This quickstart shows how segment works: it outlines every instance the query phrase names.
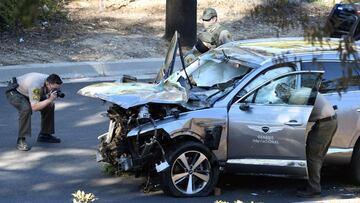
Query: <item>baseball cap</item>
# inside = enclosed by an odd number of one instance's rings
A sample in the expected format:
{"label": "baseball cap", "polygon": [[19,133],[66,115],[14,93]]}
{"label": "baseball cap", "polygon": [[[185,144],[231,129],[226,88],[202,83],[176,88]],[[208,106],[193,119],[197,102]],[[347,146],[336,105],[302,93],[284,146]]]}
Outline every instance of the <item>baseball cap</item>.
{"label": "baseball cap", "polygon": [[207,8],[203,11],[202,20],[203,20],[207,21],[214,17],[217,17],[217,13],[215,9],[211,8]]}

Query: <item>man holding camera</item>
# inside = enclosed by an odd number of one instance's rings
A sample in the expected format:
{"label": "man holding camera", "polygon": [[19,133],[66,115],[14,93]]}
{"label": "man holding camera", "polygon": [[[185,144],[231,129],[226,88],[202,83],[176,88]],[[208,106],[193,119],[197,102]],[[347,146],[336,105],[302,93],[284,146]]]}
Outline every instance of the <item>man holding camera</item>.
{"label": "man holding camera", "polygon": [[58,97],[64,97],[64,94],[59,90],[63,82],[57,74],[48,75],[39,73],[28,73],[12,79],[6,91],[6,96],[11,105],[12,105],[19,111],[19,130],[17,144],[17,149],[23,151],[27,151],[32,148],[26,143],[26,138],[31,136],[31,116],[33,111],[41,111],[41,130],[37,140],[38,142],[55,143],[61,143],[60,139],[52,135],[54,132],[54,111],[55,107],[54,102]]}

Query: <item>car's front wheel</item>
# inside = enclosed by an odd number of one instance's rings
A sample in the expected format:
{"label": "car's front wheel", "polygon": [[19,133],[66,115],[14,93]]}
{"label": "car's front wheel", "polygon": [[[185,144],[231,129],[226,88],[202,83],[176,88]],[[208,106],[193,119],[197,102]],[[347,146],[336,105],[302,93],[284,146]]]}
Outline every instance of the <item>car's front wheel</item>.
{"label": "car's front wheel", "polygon": [[181,197],[204,196],[209,195],[217,182],[219,174],[219,168],[215,156],[207,147],[200,143],[194,142],[186,142],[178,145],[174,148],[167,151],[168,155],[167,157],[170,167],[162,173],[162,187],[165,193],[175,196]]}
{"label": "car's front wheel", "polygon": [[354,179],[357,184],[360,184],[360,143],[358,143],[355,147],[353,152],[351,166],[352,164],[352,172]]}

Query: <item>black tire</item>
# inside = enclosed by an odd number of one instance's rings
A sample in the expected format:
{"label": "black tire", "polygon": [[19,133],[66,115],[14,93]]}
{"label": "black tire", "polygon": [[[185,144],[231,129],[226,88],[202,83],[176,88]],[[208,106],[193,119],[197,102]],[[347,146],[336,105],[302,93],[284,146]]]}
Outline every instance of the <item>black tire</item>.
{"label": "black tire", "polygon": [[[167,156],[167,160],[170,166],[161,174],[161,184],[163,191],[167,194],[178,197],[185,197],[208,196],[213,190],[219,178],[219,168],[217,160],[214,154],[205,146],[198,142],[188,141],[181,143],[175,145],[177,146],[166,151]],[[194,184],[189,188],[189,182]],[[186,162],[188,166],[186,167]]]}
{"label": "black tire", "polygon": [[354,179],[355,183],[358,183],[356,184],[360,185],[360,142],[358,142],[354,149],[352,157],[351,165],[352,175]]}

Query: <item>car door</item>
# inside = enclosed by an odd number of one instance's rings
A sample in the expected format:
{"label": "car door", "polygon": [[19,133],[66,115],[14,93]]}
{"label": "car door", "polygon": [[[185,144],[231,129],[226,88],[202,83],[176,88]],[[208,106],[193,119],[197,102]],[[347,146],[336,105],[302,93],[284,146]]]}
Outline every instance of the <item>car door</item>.
{"label": "car door", "polygon": [[312,110],[323,71],[294,71],[292,72],[283,74],[255,88],[243,96],[231,106],[229,111],[228,160],[228,164],[248,165],[252,171],[255,164],[257,173],[278,173],[282,174],[283,170],[276,170],[276,167],[284,167],[288,169],[286,173],[303,176],[306,176],[305,132],[310,114]]}

